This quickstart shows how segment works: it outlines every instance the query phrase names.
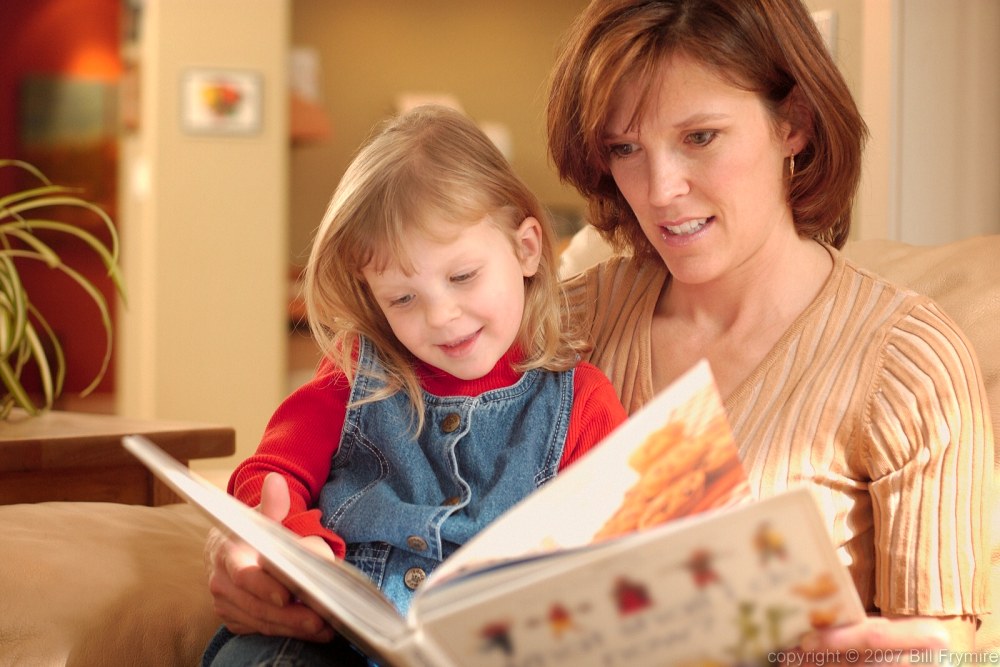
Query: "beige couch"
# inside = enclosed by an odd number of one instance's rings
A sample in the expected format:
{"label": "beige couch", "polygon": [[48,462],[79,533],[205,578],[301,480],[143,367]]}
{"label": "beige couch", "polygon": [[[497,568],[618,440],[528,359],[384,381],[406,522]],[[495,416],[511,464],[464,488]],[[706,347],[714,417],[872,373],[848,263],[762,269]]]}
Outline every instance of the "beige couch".
{"label": "beige couch", "polygon": [[[0,507],[0,666],[15,665],[194,665],[217,624],[205,586],[202,547],[208,524],[185,505],[152,508],[94,503],[45,503]],[[916,247],[885,241],[855,243],[847,252],[862,265],[935,298],[963,327],[978,352],[991,403],[993,424],[1000,425],[1000,234],[934,247]],[[566,261],[576,266],[587,263],[593,242],[578,238],[568,248]],[[989,616],[979,632],[981,646],[1000,647],[995,620]],[[995,552],[993,569],[1000,580],[1000,562]],[[994,604],[1000,604],[1000,591],[994,581]]]}

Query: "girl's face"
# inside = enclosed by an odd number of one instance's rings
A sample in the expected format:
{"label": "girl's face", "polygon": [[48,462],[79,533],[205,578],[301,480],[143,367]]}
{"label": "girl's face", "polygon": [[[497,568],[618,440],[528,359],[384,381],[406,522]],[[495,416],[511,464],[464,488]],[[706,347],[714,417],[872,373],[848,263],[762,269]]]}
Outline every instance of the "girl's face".
{"label": "girl's face", "polygon": [[757,94],[737,88],[684,54],[677,54],[666,61],[652,82],[645,112],[639,116],[638,127],[629,127],[641,93],[635,83],[626,82],[610,114],[605,139],[610,155],[610,173],[633,211],[643,231],[678,282],[703,285],[766,253],[757,252],[778,235],[795,234],[784,183],[784,158],[797,151],[799,137],[783,126],[776,129],[768,111]]}
{"label": "girl's face", "polygon": [[487,217],[472,225],[444,223],[436,232],[446,232],[445,236],[433,238],[418,232],[407,233],[403,241],[404,251],[413,264],[413,271],[406,274],[397,262],[391,262],[379,273],[371,263],[363,269],[363,276],[398,340],[417,358],[456,377],[467,380],[479,378],[490,372],[515,341],[522,319],[525,295],[524,279],[537,271],[541,250],[541,227],[536,218],[526,218],[517,229],[515,243]]}

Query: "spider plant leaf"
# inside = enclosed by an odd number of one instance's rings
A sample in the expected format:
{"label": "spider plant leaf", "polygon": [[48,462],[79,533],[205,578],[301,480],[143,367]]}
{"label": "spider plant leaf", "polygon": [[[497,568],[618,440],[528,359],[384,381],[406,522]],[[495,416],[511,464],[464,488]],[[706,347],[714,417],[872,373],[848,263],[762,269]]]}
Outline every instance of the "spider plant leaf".
{"label": "spider plant leaf", "polygon": [[[0,197],[0,219],[11,218],[17,218],[18,212],[14,207],[22,202],[29,202],[38,198],[58,195],[65,196],[71,196],[79,190],[62,186],[47,184],[16,192]],[[34,208],[28,205],[28,209]]]}
{"label": "spider plant leaf", "polygon": [[[4,233],[17,238],[30,245],[43,255],[59,258],[59,254],[47,244],[33,235],[34,230],[44,229],[62,233],[73,236],[81,240],[98,255],[107,271],[107,275],[112,281],[123,302],[126,298],[123,281],[118,263],[118,258],[93,234],[81,228],[61,222],[48,220],[32,220],[0,224],[0,234]],[[51,267],[55,264],[47,262]]]}
{"label": "spider plant leaf", "polygon": [[0,379],[9,395],[9,402],[5,402],[2,408],[3,417],[9,414],[10,410],[14,405],[18,405],[30,415],[34,416],[40,412],[39,408],[35,406],[30,396],[24,389],[20,381],[20,373],[15,371],[5,360],[0,360]]}
{"label": "spider plant leaf", "polygon": [[99,205],[74,196],[58,195],[37,196],[32,199],[10,203],[5,206],[0,199],[0,209],[5,217],[12,217],[20,220],[25,212],[56,206],[71,206],[87,210],[95,214],[109,231],[111,238],[111,245],[110,252],[116,259],[119,255],[119,243],[117,231],[109,215]]}
{"label": "spider plant leaf", "polygon": [[17,272],[12,260],[5,255],[0,255],[0,304],[4,316],[0,325],[0,359],[5,359],[19,345],[28,322],[28,302]]}
{"label": "spider plant leaf", "polygon": [[38,255],[40,260],[47,264],[50,268],[54,268],[59,265],[62,261],[59,255],[47,244],[36,237],[31,233],[18,228],[9,228],[2,231],[7,235],[19,239],[24,243],[32,248],[34,252]]}
{"label": "spider plant leaf", "polygon": [[36,167],[32,164],[25,161],[14,159],[5,158],[0,160],[0,168],[18,168],[28,172],[44,183],[49,184],[51,183],[47,177]]}
{"label": "spider plant leaf", "polygon": [[[111,361],[113,337],[113,325],[106,299],[102,293],[85,277],[72,268],[61,263],[52,268],[65,274],[84,290],[98,309],[100,314],[105,333],[105,353],[99,370],[90,384],[81,392],[81,396],[89,395],[100,383],[104,376]],[[19,257],[42,261],[37,253],[19,250],[8,251],[8,257]],[[51,336],[52,340],[57,343],[55,336]],[[32,309],[33,315],[38,313]]]}
{"label": "spider plant leaf", "polygon": [[[112,357],[113,325],[106,297],[89,279],[65,262],[54,239],[60,234],[82,243],[97,254],[118,294],[125,300],[125,292],[119,264],[119,235],[109,215],[98,205],[80,197],[78,188],[55,185],[39,170],[28,162],[0,158],[0,169],[6,168],[20,170],[32,176],[38,183],[14,193],[0,195],[0,377],[5,392],[0,395],[0,419],[4,419],[17,404],[32,415],[51,408],[63,389],[67,369],[64,351],[55,333],[42,314],[32,303],[20,278],[15,259],[37,261],[66,275],[82,289],[98,310],[105,335],[105,352],[99,371],[81,395],[91,394],[105,376]],[[80,209],[96,216],[107,230],[109,241],[105,242],[92,231],[54,219],[46,211],[54,209],[64,210],[68,207]],[[37,368],[41,385],[41,402],[37,404],[20,380],[24,370]],[[38,236],[38,231],[48,232],[52,236]]]}
{"label": "spider plant leaf", "polygon": [[63,384],[65,376],[65,360],[63,352],[54,333],[41,315],[33,308],[32,313],[40,323],[49,341],[53,346],[53,351],[56,361],[56,373],[54,377],[46,350],[34,327],[29,324],[25,333],[26,347],[29,352],[30,359],[34,361],[37,367],[44,399],[44,406],[47,410],[52,407],[57,396],[61,394]]}

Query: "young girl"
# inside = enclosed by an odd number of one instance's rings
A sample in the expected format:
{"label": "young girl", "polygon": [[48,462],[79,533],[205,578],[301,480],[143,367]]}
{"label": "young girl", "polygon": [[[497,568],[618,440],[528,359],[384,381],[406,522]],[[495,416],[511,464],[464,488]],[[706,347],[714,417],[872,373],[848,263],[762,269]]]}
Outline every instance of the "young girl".
{"label": "young girl", "polygon": [[[228,490],[250,506],[259,503],[265,475],[280,472],[290,488],[291,506],[283,524],[311,542],[362,569],[404,613],[423,577],[489,522],[589,450],[626,417],[610,382],[593,366],[577,361],[586,344],[563,332],[552,235],[543,210],[494,145],[466,116],[446,108],[422,107],[394,119],[360,151],[341,180],[315,238],[304,282],[310,326],[326,357],[317,376],[286,399],[273,416],[255,455],[237,467]],[[224,627],[207,650],[204,664],[260,664],[261,655],[319,661],[351,658],[337,642],[324,645],[258,635],[235,636]]]}

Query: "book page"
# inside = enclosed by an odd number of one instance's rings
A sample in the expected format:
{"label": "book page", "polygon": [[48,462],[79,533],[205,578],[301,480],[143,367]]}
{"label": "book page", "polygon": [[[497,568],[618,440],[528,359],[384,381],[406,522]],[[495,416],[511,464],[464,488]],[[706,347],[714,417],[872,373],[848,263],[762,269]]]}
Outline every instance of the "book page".
{"label": "book page", "polygon": [[585,545],[595,541],[644,530],[679,517],[738,502],[749,495],[746,479],[708,362],[703,360],[653,399],[580,460],[504,514],[440,565],[422,587],[428,589],[453,575],[502,560]]}
{"label": "book page", "polygon": [[442,663],[421,661],[419,648],[413,646],[412,630],[391,603],[367,577],[354,567],[341,561],[331,562],[300,546],[296,535],[278,523],[270,520],[199,477],[143,436],[125,436],[123,446],[177,493],[195,506],[222,530],[241,539],[258,551],[269,566],[269,571],[291,589],[296,596],[326,618],[329,623],[367,653],[387,665],[429,665]]}
{"label": "book page", "polygon": [[724,667],[765,667],[776,651],[796,645],[804,632],[862,620],[865,614],[847,570],[841,564],[811,492],[805,487],[759,501],[693,517],[584,548],[502,566],[479,575],[442,582],[433,594],[419,598],[414,605],[424,629],[456,664],[503,667],[538,665],[576,667],[693,665]]}

